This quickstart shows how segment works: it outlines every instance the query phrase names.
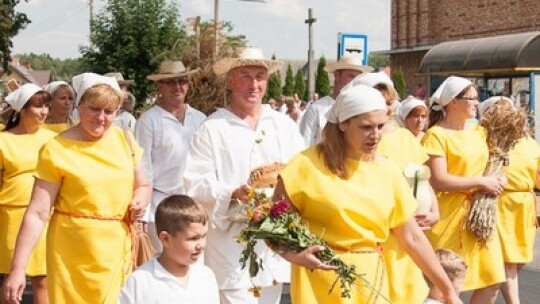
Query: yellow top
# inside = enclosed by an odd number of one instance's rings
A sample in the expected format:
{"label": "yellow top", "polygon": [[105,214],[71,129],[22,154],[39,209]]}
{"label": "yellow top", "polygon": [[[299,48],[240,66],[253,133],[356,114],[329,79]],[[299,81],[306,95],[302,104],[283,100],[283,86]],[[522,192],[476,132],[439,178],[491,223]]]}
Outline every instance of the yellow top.
{"label": "yellow top", "polygon": [[55,209],[50,223],[47,238],[48,292],[52,303],[116,303],[119,291],[130,269],[130,244],[129,227],[122,220],[126,215],[132,197],[134,181],[134,165],[140,161],[143,152],[129,133],[136,157],[131,157],[131,149],[121,129],[112,126],[108,134],[97,142],[83,142],[58,136],[47,144],[41,152],[37,170],[37,178],[61,185],[54,205]]}
{"label": "yellow top", "polygon": [[[379,255],[358,253],[367,249],[372,250],[387,239],[392,228],[400,226],[410,219],[416,209],[416,202],[406,181],[397,167],[389,161],[383,158],[374,162],[347,161],[347,167],[351,176],[347,179],[342,179],[333,174],[324,164],[322,157],[317,150],[317,145],[294,157],[280,174],[283,180],[288,195],[300,214],[314,234],[318,235],[341,255],[345,262],[356,264],[359,272],[366,274],[366,278],[376,289],[380,288],[383,295],[388,297],[386,274],[382,275]],[[353,291],[351,302],[341,298],[338,288],[329,296],[328,292],[336,275],[332,272],[309,271],[304,268],[293,266],[291,283],[293,302],[303,303],[367,303],[371,293],[365,288],[360,287]]]}
{"label": "yellow top", "polygon": [[429,158],[423,147],[410,131],[404,128],[397,127],[391,132],[383,135],[378,145],[377,151],[380,154],[387,157],[396,163],[403,173],[407,165],[412,164],[424,164]]}
{"label": "yellow top", "polygon": [[533,191],[535,185],[540,156],[540,146],[531,136],[520,140],[513,149],[509,152],[509,166],[503,168],[508,181],[504,191],[499,197],[497,205],[497,225],[502,245],[505,262],[514,263],[526,263],[532,261],[534,254],[534,247],[536,231],[536,196]]}
{"label": "yellow top", "polygon": [[38,160],[39,149],[57,134],[53,132],[39,128],[34,134],[25,134],[17,135],[10,132],[4,132],[0,133],[0,168],[3,172],[2,186],[0,190],[0,205],[5,205],[26,206],[29,202],[34,181],[34,176]]}
{"label": "yellow top", "polygon": [[5,125],[2,123],[0,123],[0,131],[3,131],[5,129]]}
{"label": "yellow top", "polygon": [[[388,274],[389,290],[389,295],[391,302],[398,303],[403,299],[407,299],[409,303],[422,303],[427,296],[429,290],[422,272],[409,256],[399,245],[395,237],[392,233],[384,244],[384,249],[383,254]],[[430,158],[427,154],[417,138],[407,129],[396,126],[392,132],[383,135],[379,143],[377,152],[385,156],[395,163],[400,169],[402,173],[409,164],[423,164]]]}
{"label": "yellow top", "polygon": [[72,125],[68,123],[59,123],[53,124],[47,123],[43,125],[43,128],[50,130],[58,134],[70,128]]}
{"label": "yellow top", "polygon": [[[488,242],[487,248],[479,244],[474,236],[462,227],[464,222],[469,203],[468,192],[437,192],[440,212],[440,221],[426,234],[435,248],[445,248],[455,251],[463,256],[468,266],[467,276],[465,281],[464,290],[477,289],[501,282],[505,280],[505,274],[500,241],[497,233],[495,233],[493,239]],[[488,150],[485,131],[481,126],[474,124],[464,130],[458,131],[444,129],[438,126],[434,126],[427,131],[422,142],[428,154],[445,158],[447,165],[447,170],[450,175],[465,177],[482,176],[483,172],[488,160]]]}

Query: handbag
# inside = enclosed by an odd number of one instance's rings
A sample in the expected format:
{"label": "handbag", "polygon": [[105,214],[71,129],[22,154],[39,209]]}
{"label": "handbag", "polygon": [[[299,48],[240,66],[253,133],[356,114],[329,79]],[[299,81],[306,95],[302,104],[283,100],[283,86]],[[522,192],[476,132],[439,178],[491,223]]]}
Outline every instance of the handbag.
{"label": "handbag", "polygon": [[[137,221],[130,224],[131,236],[132,244],[131,248],[132,258],[132,269],[134,270],[141,265],[145,263],[152,258],[156,254],[156,250],[153,245],[148,235],[143,228],[143,223]],[[127,130],[123,129],[125,137],[128,143],[130,149],[132,160],[135,156],[135,151],[130,137]]]}

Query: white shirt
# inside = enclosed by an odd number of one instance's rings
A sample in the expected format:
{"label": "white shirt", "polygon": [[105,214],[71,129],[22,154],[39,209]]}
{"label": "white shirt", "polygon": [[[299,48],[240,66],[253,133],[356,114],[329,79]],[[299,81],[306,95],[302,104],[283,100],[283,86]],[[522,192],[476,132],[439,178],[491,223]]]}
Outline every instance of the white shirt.
{"label": "white shirt", "polygon": [[[184,175],[187,194],[205,206],[212,220],[207,237],[207,247],[205,251],[205,262],[215,273],[220,289],[231,289],[248,288],[252,286],[247,269],[241,270],[239,260],[244,244],[238,244],[234,238],[241,231],[238,223],[229,228],[230,222],[225,217],[235,209],[230,203],[233,190],[247,183],[250,171],[258,167],[276,162],[286,163],[293,155],[301,151],[304,147],[303,141],[295,124],[290,118],[267,107],[264,107],[255,131],[247,123],[227,109],[220,109],[209,117],[196,132],[191,143]],[[290,266],[278,255],[271,251],[260,241],[255,250],[265,261],[264,267],[268,270],[260,271],[254,282],[260,286],[270,286],[274,278],[280,282],[288,282],[290,278]]]}
{"label": "white shirt", "polygon": [[126,129],[134,133],[135,131],[136,120],[134,116],[130,113],[126,111],[121,111],[123,112],[118,115],[117,115],[113,121],[113,125],[120,127],[118,128]]}
{"label": "white shirt", "polygon": [[189,267],[187,282],[183,282],[169,272],[154,258],[141,266],[134,272],[128,278],[120,293],[117,304],[152,304],[175,303],[198,304],[219,304],[219,293],[215,277],[211,270],[207,267],[199,263],[194,264]]}
{"label": "white shirt", "polygon": [[423,304],[444,304],[443,302],[429,298],[426,298],[428,299],[424,300]]}
{"label": "white shirt", "polygon": [[152,182],[153,187],[152,200],[146,211],[144,219],[150,222],[154,222],[154,216],[157,206],[161,200],[168,196],[175,194],[184,194],[183,177],[186,162],[186,158],[189,148],[189,143],[195,131],[207,117],[204,114],[188,105],[185,115],[184,123],[180,122],[175,116],[161,107],[156,105],[144,113],[139,119],[136,125],[135,132],[135,137],[138,143],[144,150],[142,161],[143,166],[148,179]]}
{"label": "white shirt", "polygon": [[307,109],[303,115],[302,119],[300,123],[300,131],[304,139],[306,146],[311,146],[316,144],[320,142],[321,138],[322,131],[327,122],[326,115],[335,102],[334,99],[329,96],[325,96],[325,97],[313,102]]}

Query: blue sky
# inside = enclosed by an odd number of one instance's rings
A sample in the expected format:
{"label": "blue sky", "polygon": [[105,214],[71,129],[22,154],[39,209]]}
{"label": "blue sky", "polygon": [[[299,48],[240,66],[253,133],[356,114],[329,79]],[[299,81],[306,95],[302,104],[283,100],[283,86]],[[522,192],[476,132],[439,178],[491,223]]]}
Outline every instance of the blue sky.
{"label": "blue sky", "polygon": [[[266,0],[266,3],[252,3],[234,0],[220,0],[220,19],[232,22],[235,34],[245,34],[250,46],[262,48],[266,56],[274,54],[281,59],[307,59],[308,35],[308,27],[304,22],[308,14],[308,8],[312,8],[317,21],[314,25],[314,46],[315,58],[325,54],[327,59],[336,59],[338,32],[368,34],[368,51],[385,50],[390,48],[390,0]],[[88,45],[88,36],[89,12],[87,0],[30,0],[29,4],[23,2],[17,6],[17,10],[25,12],[33,22],[27,28],[14,38],[14,53],[49,53],[52,57],[65,58],[79,58],[79,45]],[[214,0],[176,0],[180,5],[180,14],[183,20],[190,17],[199,16],[204,20],[214,19]],[[107,0],[94,0],[95,11],[99,11]]]}

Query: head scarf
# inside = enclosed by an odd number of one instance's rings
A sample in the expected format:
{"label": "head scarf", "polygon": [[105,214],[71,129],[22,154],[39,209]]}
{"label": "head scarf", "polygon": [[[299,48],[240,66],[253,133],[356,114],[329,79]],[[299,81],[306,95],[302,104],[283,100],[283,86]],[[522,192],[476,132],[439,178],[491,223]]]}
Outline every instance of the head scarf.
{"label": "head scarf", "polygon": [[113,77],[108,77],[93,73],[83,73],[73,77],[72,83],[76,93],[76,97],[75,104],[78,105],[82,96],[84,95],[85,91],[93,86],[100,84],[108,85],[115,90],[121,93],[122,92],[118,84],[117,80]]}
{"label": "head scarf", "polygon": [[384,84],[390,88],[394,88],[394,84],[390,77],[386,73],[381,71],[382,72],[364,73],[359,75],[346,85],[342,90],[343,91],[353,86],[361,85],[365,85],[371,87],[373,87],[379,84]]}
{"label": "head scarf", "polygon": [[425,102],[412,96],[409,96],[408,98],[402,101],[400,105],[395,112],[395,117],[397,122],[402,126],[404,125],[404,122],[406,118],[413,109],[417,107],[423,107],[427,109]]}
{"label": "head scarf", "polygon": [[20,111],[24,106],[31,98],[35,94],[41,91],[45,91],[37,85],[31,83],[27,83],[22,86],[8,95],[5,100],[16,112],[20,112]]}
{"label": "head scarf", "polygon": [[431,97],[432,106],[432,110],[438,111],[442,111],[446,105],[447,105],[461,93],[464,89],[473,84],[470,80],[460,77],[454,76],[450,76],[440,86]]}
{"label": "head scarf", "polygon": [[64,85],[68,87],[73,94],[73,91],[71,87],[67,82],[63,81],[55,81],[50,83],[46,86],[45,85],[45,90],[50,93],[52,97],[56,91],[60,86]]}
{"label": "head scarf", "polygon": [[362,114],[379,110],[387,111],[387,107],[383,96],[379,91],[371,87],[363,85],[356,85],[358,86],[353,86],[346,90],[342,90],[336,99],[336,101],[327,114],[327,120],[332,123],[340,123],[352,117]]}

